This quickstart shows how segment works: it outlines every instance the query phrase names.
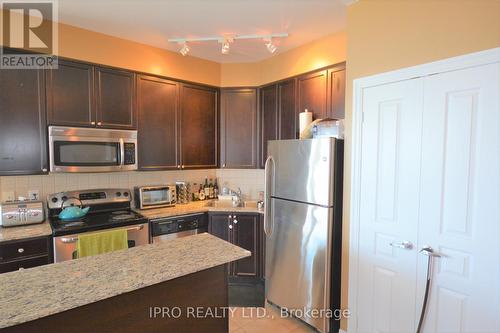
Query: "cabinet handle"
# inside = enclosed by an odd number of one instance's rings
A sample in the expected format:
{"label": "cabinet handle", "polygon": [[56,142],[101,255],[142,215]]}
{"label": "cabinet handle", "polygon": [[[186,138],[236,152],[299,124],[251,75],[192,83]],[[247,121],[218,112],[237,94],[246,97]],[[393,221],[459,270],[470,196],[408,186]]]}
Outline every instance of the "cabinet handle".
{"label": "cabinet handle", "polygon": [[98,126],[102,126],[102,122],[98,122],[97,124]]}
{"label": "cabinet handle", "polygon": [[229,215],[229,219],[233,218],[232,217],[232,215]]}
{"label": "cabinet handle", "polygon": [[43,172],[47,172],[47,168],[43,168],[42,171]]}
{"label": "cabinet handle", "polygon": [[233,222],[235,224],[239,223],[238,222],[238,220],[234,219]]}
{"label": "cabinet handle", "polygon": [[231,225],[229,225],[229,229],[233,229],[233,226]]}
{"label": "cabinet handle", "polygon": [[183,165],[180,167],[183,169],[186,167]]}
{"label": "cabinet handle", "polygon": [[18,253],[23,253],[24,252],[24,248],[19,248],[18,251]]}
{"label": "cabinet handle", "polygon": [[96,123],[97,122],[93,121],[92,120],[91,125],[95,125]]}
{"label": "cabinet handle", "polygon": [[18,271],[19,269],[19,271],[24,270],[24,267],[19,267]]}
{"label": "cabinet handle", "polygon": [[226,166],[226,164],[224,162],[222,166],[224,169]]}
{"label": "cabinet handle", "polygon": [[181,169],[181,165],[178,165],[177,168],[180,169]]}

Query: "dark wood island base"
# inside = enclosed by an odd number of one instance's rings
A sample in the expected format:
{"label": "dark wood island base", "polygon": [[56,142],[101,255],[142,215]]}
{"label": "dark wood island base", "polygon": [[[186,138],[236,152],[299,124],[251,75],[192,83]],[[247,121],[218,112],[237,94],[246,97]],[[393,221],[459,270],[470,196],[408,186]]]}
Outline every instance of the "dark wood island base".
{"label": "dark wood island base", "polygon": [[228,309],[228,296],[227,265],[225,264],[153,285],[59,313],[17,325],[1,329],[1,333],[37,333],[42,332],[59,333],[87,333],[91,332],[100,333],[137,333],[180,332],[184,333],[195,332],[205,332],[216,333],[228,332],[228,320],[230,313]]}

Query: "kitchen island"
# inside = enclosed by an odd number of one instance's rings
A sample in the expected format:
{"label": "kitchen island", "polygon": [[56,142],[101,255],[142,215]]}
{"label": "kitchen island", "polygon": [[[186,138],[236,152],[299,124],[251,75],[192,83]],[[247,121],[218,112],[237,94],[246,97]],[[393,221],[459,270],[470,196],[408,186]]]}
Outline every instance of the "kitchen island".
{"label": "kitchen island", "polygon": [[172,331],[193,332],[208,331],[225,332],[228,328],[228,318],[222,314],[227,305],[227,263],[250,256],[250,252],[240,248],[211,235],[204,233],[157,244],[152,244],[114,252],[0,275],[0,328],[2,332],[145,332]]}

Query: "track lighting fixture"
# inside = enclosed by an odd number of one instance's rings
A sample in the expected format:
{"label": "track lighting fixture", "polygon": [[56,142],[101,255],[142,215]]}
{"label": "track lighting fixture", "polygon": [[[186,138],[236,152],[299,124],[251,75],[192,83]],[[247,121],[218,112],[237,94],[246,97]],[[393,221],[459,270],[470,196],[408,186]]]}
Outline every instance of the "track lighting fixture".
{"label": "track lighting fixture", "polygon": [[185,56],[189,53],[190,49],[186,42],[183,42],[182,45],[183,45],[179,52],[184,56]]}
{"label": "track lighting fixture", "polygon": [[236,40],[251,39],[257,39],[264,40],[266,47],[271,54],[275,53],[277,49],[277,45],[274,41],[278,38],[283,38],[288,37],[288,33],[276,33],[272,34],[266,34],[244,35],[233,35],[229,37],[227,35],[219,36],[206,37],[184,38],[176,38],[170,39],[167,41],[182,44],[182,49],[181,47],[180,52],[183,56],[187,55],[190,49],[186,42],[197,41],[195,42],[210,41],[218,41],[221,45],[221,54],[228,54],[232,43]]}

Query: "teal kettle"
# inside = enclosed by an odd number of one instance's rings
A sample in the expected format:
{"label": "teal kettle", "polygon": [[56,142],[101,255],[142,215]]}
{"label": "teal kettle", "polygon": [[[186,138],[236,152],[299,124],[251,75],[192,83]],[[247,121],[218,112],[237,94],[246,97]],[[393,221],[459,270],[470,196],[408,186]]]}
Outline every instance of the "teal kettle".
{"label": "teal kettle", "polygon": [[[74,220],[79,219],[83,217],[87,214],[90,209],[90,207],[88,207],[82,208],[82,204],[80,200],[77,198],[72,197],[63,201],[62,205],[61,206],[62,210],[59,214],[58,217],[62,220]],[[64,207],[66,202],[70,201],[75,200],[80,202],[79,206],[75,206],[73,202],[68,206]]]}

